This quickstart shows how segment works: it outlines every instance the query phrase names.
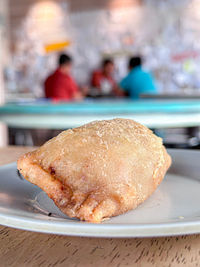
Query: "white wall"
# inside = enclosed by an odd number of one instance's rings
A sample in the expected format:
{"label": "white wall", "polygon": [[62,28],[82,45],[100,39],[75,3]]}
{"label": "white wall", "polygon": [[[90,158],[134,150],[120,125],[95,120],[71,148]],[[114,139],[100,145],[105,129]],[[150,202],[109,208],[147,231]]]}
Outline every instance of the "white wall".
{"label": "white wall", "polygon": [[[78,0],[75,1],[73,13],[68,9],[65,0],[52,1],[58,4],[62,9],[64,13],[64,26],[65,32],[71,41],[71,46],[67,49],[73,56],[75,61],[74,74],[77,80],[81,84],[86,83],[89,79],[89,74],[99,63],[102,57],[106,55],[110,55],[114,57],[117,63],[118,68],[117,77],[120,78],[126,72],[126,62],[128,55],[140,53],[145,57],[145,66],[153,72],[156,77],[158,85],[161,91],[176,91],[191,88],[199,90],[200,86],[200,26],[199,0],[181,0],[177,1],[169,0],[148,0],[138,1],[124,0],[128,6],[123,6],[123,0],[109,0],[110,8],[105,8],[106,1],[103,1],[104,5],[97,6],[90,9],[91,1],[87,0],[87,10],[82,3],[80,11],[78,8]],[[44,55],[41,49],[41,39],[35,35],[35,41],[33,41],[33,31],[27,26],[31,24],[28,12],[36,1],[12,0],[16,3],[23,3],[25,13],[20,15],[21,9],[12,9],[14,20],[18,22],[14,28],[15,36],[15,50],[12,62],[9,64],[10,76],[16,86],[16,90],[27,89],[32,90],[37,95],[41,95],[42,89],[42,83],[45,77],[56,65],[56,60],[57,54]],[[111,3],[118,3],[118,8],[111,8]],[[143,4],[134,4],[139,1]],[[174,58],[179,58],[179,60],[174,60]],[[8,85],[10,89],[13,87]]]}

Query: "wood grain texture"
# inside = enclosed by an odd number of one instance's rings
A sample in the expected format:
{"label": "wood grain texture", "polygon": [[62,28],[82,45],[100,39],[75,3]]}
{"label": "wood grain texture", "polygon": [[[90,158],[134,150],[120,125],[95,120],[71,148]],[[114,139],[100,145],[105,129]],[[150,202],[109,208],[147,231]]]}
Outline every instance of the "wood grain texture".
{"label": "wood grain texture", "polygon": [[[69,267],[90,266],[107,266],[111,267],[134,266],[142,267],[151,266],[165,267],[184,266],[200,266],[200,235],[181,236],[177,237],[155,238],[115,239],[108,239],[86,238],[72,237],[44,234],[30,232],[26,231],[18,230],[0,226],[0,266],[4,267],[7,266],[39,266],[44,267],[49,266],[65,266]],[[8,147],[0,149],[0,164],[5,164],[17,159],[23,153],[34,148],[12,147]]]}
{"label": "wood grain texture", "polygon": [[30,147],[21,147],[13,146],[10,146],[6,147],[1,147],[0,150],[0,165],[2,165],[10,163],[15,161],[23,154],[30,151],[34,150],[36,148]]}

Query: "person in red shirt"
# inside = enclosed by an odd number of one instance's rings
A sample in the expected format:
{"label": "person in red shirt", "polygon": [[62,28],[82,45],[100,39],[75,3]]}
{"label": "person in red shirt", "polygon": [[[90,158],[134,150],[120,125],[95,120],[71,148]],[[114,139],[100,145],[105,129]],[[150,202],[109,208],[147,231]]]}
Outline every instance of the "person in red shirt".
{"label": "person in red shirt", "polygon": [[117,85],[113,78],[114,67],[114,63],[112,59],[105,59],[102,63],[102,69],[93,72],[91,80],[92,91],[91,93],[92,95],[111,96],[116,94]]}
{"label": "person in red shirt", "polygon": [[82,96],[77,85],[75,81],[72,77],[71,75],[72,59],[69,55],[63,54],[62,53],[59,57],[58,65],[59,65],[55,72],[50,75],[46,80],[44,84],[45,90],[45,94],[46,98],[50,98],[51,99],[60,101],[81,100]]}

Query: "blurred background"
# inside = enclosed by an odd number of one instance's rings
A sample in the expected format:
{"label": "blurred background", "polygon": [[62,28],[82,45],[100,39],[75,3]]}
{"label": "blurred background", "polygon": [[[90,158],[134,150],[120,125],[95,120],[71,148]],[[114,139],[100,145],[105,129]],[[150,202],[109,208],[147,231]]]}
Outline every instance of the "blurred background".
{"label": "blurred background", "polygon": [[[0,97],[1,145],[9,144],[18,145],[40,145],[49,138],[55,135],[61,130],[76,126],[94,119],[101,119],[117,117],[125,117],[135,119],[151,128],[164,139],[165,144],[169,147],[199,148],[200,102],[200,0],[100,0],[0,0]],[[49,75],[57,69],[60,53],[69,55],[73,62],[70,74],[80,90],[81,97],[72,99],[59,99],[45,95],[45,81]],[[156,89],[156,94],[144,90],[138,98],[134,98],[131,91],[120,82],[132,71],[127,65],[131,57],[142,57],[142,68],[152,76]],[[112,78],[115,84],[116,89],[111,95],[102,89],[100,94],[100,89],[91,82],[95,70],[103,69],[102,60],[110,59],[113,66]]]}

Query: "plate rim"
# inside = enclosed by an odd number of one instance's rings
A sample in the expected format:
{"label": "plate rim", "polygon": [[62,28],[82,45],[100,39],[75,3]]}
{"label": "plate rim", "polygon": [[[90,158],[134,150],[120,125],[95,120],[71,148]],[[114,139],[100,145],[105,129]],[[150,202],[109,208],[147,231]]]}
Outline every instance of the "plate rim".
{"label": "plate rim", "polygon": [[51,222],[40,219],[29,219],[18,216],[0,214],[0,225],[1,225],[18,229],[36,232],[52,234],[56,234],[70,236],[96,237],[107,238],[124,238],[147,237],[153,237],[172,236],[192,234],[200,233],[200,219],[197,219],[190,221],[179,222],[179,221],[167,223],[138,224],[101,224],[83,223],[65,222],[51,221]]}
{"label": "plate rim", "polygon": [[[193,234],[200,233],[200,217],[195,218],[191,220],[179,221],[164,223],[149,223],[127,224],[123,223],[103,224],[96,224],[84,222],[70,222],[45,220],[9,214],[2,212],[0,214],[0,225],[10,227],[17,229],[43,233],[65,235],[70,236],[74,236],[106,238],[126,238],[147,237],[151,237],[172,236]],[[168,149],[169,153],[172,152],[172,153],[177,152],[196,153],[200,154],[200,151],[196,150],[187,149]],[[16,161],[8,164],[0,166],[0,170],[8,168],[12,168],[16,165]]]}

